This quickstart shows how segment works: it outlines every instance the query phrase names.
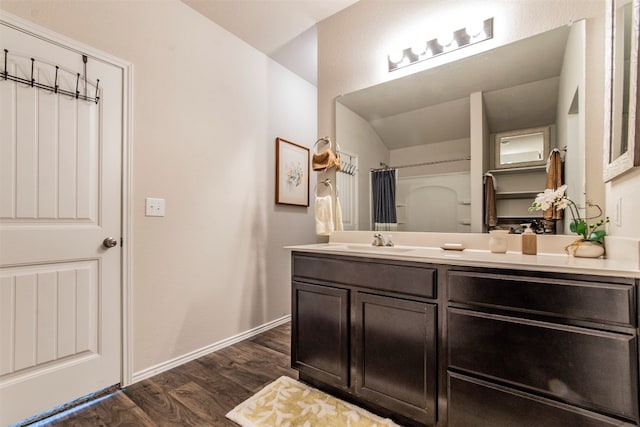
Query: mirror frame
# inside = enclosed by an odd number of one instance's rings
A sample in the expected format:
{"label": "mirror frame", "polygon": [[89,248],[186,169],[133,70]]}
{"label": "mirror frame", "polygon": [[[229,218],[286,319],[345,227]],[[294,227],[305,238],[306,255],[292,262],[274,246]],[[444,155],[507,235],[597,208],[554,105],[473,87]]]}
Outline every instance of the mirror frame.
{"label": "mirror frame", "polygon": [[640,109],[639,99],[637,91],[639,68],[638,56],[639,40],[639,0],[632,0],[632,39],[629,80],[629,121],[627,150],[614,160],[610,162],[612,149],[612,134],[614,118],[613,97],[613,92],[615,85],[614,55],[615,37],[615,10],[616,0],[607,0],[606,27],[605,70],[605,108],[603,181],[607,182],[629,171],[640,164],[640,142],[637,140],[640,132],[636,114]]}
{"label": "mirror frame", "polygon": [[[525,129],[496,133],[494,139],[494,151],[495,155],[494,164],[494,169],[514,169],[528,167],[545,165],[549,156],[550,149],[549,136],[549,126]],[[542,159],[538,160],[517,162],[518,163],[503,164],[500,162],[501,152],[501,142],[502,138],[529,135],[531,134],[542,134],[543,142],[543,148]]]}

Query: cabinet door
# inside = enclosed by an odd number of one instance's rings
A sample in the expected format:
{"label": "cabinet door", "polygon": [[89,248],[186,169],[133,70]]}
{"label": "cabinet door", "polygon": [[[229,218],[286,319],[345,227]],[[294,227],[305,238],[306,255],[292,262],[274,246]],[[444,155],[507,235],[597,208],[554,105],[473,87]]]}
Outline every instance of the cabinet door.
{"label": "cabinet door", "polygon": [[433,424],[436,420],[436,393],[437,375],[436,352],[436,305],[365,293],[356,293],[355,299],[356,309],[355,333],[354,338],[356,365],[355,389],[358,395],[373,403],[426,424]]}
{"label": "cabinet door", "polygon": [[349,387],[349,290],[327,286],[305,284],[294,281],[292,285],[292,367],[303,373],[328,384],[344,388]]}

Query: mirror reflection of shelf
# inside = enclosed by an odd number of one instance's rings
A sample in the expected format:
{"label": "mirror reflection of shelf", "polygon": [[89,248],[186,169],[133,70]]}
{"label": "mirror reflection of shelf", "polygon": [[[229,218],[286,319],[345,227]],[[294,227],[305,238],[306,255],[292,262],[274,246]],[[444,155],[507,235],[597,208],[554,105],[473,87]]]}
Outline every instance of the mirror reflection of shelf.
{"label": "mirror reflection of shelf", "polygon": [[496,192],[496,198],[499,199],[508,199],[506,198],[513,199],[534,199],[541,192],[536,190],[537,191],[506,191],[502,192],[500,191]]}
{"label": "mirror reflection of shelf", "polygon": [[502,219],[505,220],[516,221],[516,220],[520,221],[525,222],[531,219],[542,219],[542,213],[532,213],[531,215],[527,216],[512,216],[514,215],[497,216],[498,220]]}
{"label": "mirror reflection of shelf", "polygon": [[546,171],[546,165],[541,165],[539,166],[519,167],[499,169],[493,169],[488,171],[489,173],[494,174],[502,174],[521,173]]}

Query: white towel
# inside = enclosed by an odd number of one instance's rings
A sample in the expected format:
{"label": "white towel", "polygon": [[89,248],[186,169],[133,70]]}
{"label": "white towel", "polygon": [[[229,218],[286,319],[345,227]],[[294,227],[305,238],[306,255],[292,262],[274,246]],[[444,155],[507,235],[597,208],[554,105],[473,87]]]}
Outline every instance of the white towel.
{"label": "white towel", "polygon": [[494,175],[488,172],[484,174],[483,179],[483,183],[485,183],[486,179],[486,177],[491,177],[494,190],[495,191],[497,191],[497,183],[496,179]]}
{"label": "white towel", "polygon": [[332,200],[331,194],[326,196],[316,196],[315,204],[316,235],[328,235],[334,231]]}
{"label": "white towel", "polygon": [[338,231],[343,231],[343,225],[342,214],[341,205],[338,197],[336,194],[336,199],[335,220],[335,230]]}
{"label": "white towel", "polygon": [[551,161],[553,156],[555,152],[557,152],[561,154],[559,149],[555,148],[549,153],[546,164],[546,172],[548,173],[550,169],[551,165]]}

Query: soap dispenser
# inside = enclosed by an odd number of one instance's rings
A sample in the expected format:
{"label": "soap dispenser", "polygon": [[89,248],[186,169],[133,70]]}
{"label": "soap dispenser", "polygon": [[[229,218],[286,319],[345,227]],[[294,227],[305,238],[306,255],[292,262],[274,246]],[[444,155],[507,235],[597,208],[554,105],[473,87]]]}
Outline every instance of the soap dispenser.
{"label": "soap dispenser", "polygon": [[529,255],[537,255],[537,236],[531,228],[531,224],[529,223],[527,224],[520,224],[525,228],[522,234],[522,253]]}

